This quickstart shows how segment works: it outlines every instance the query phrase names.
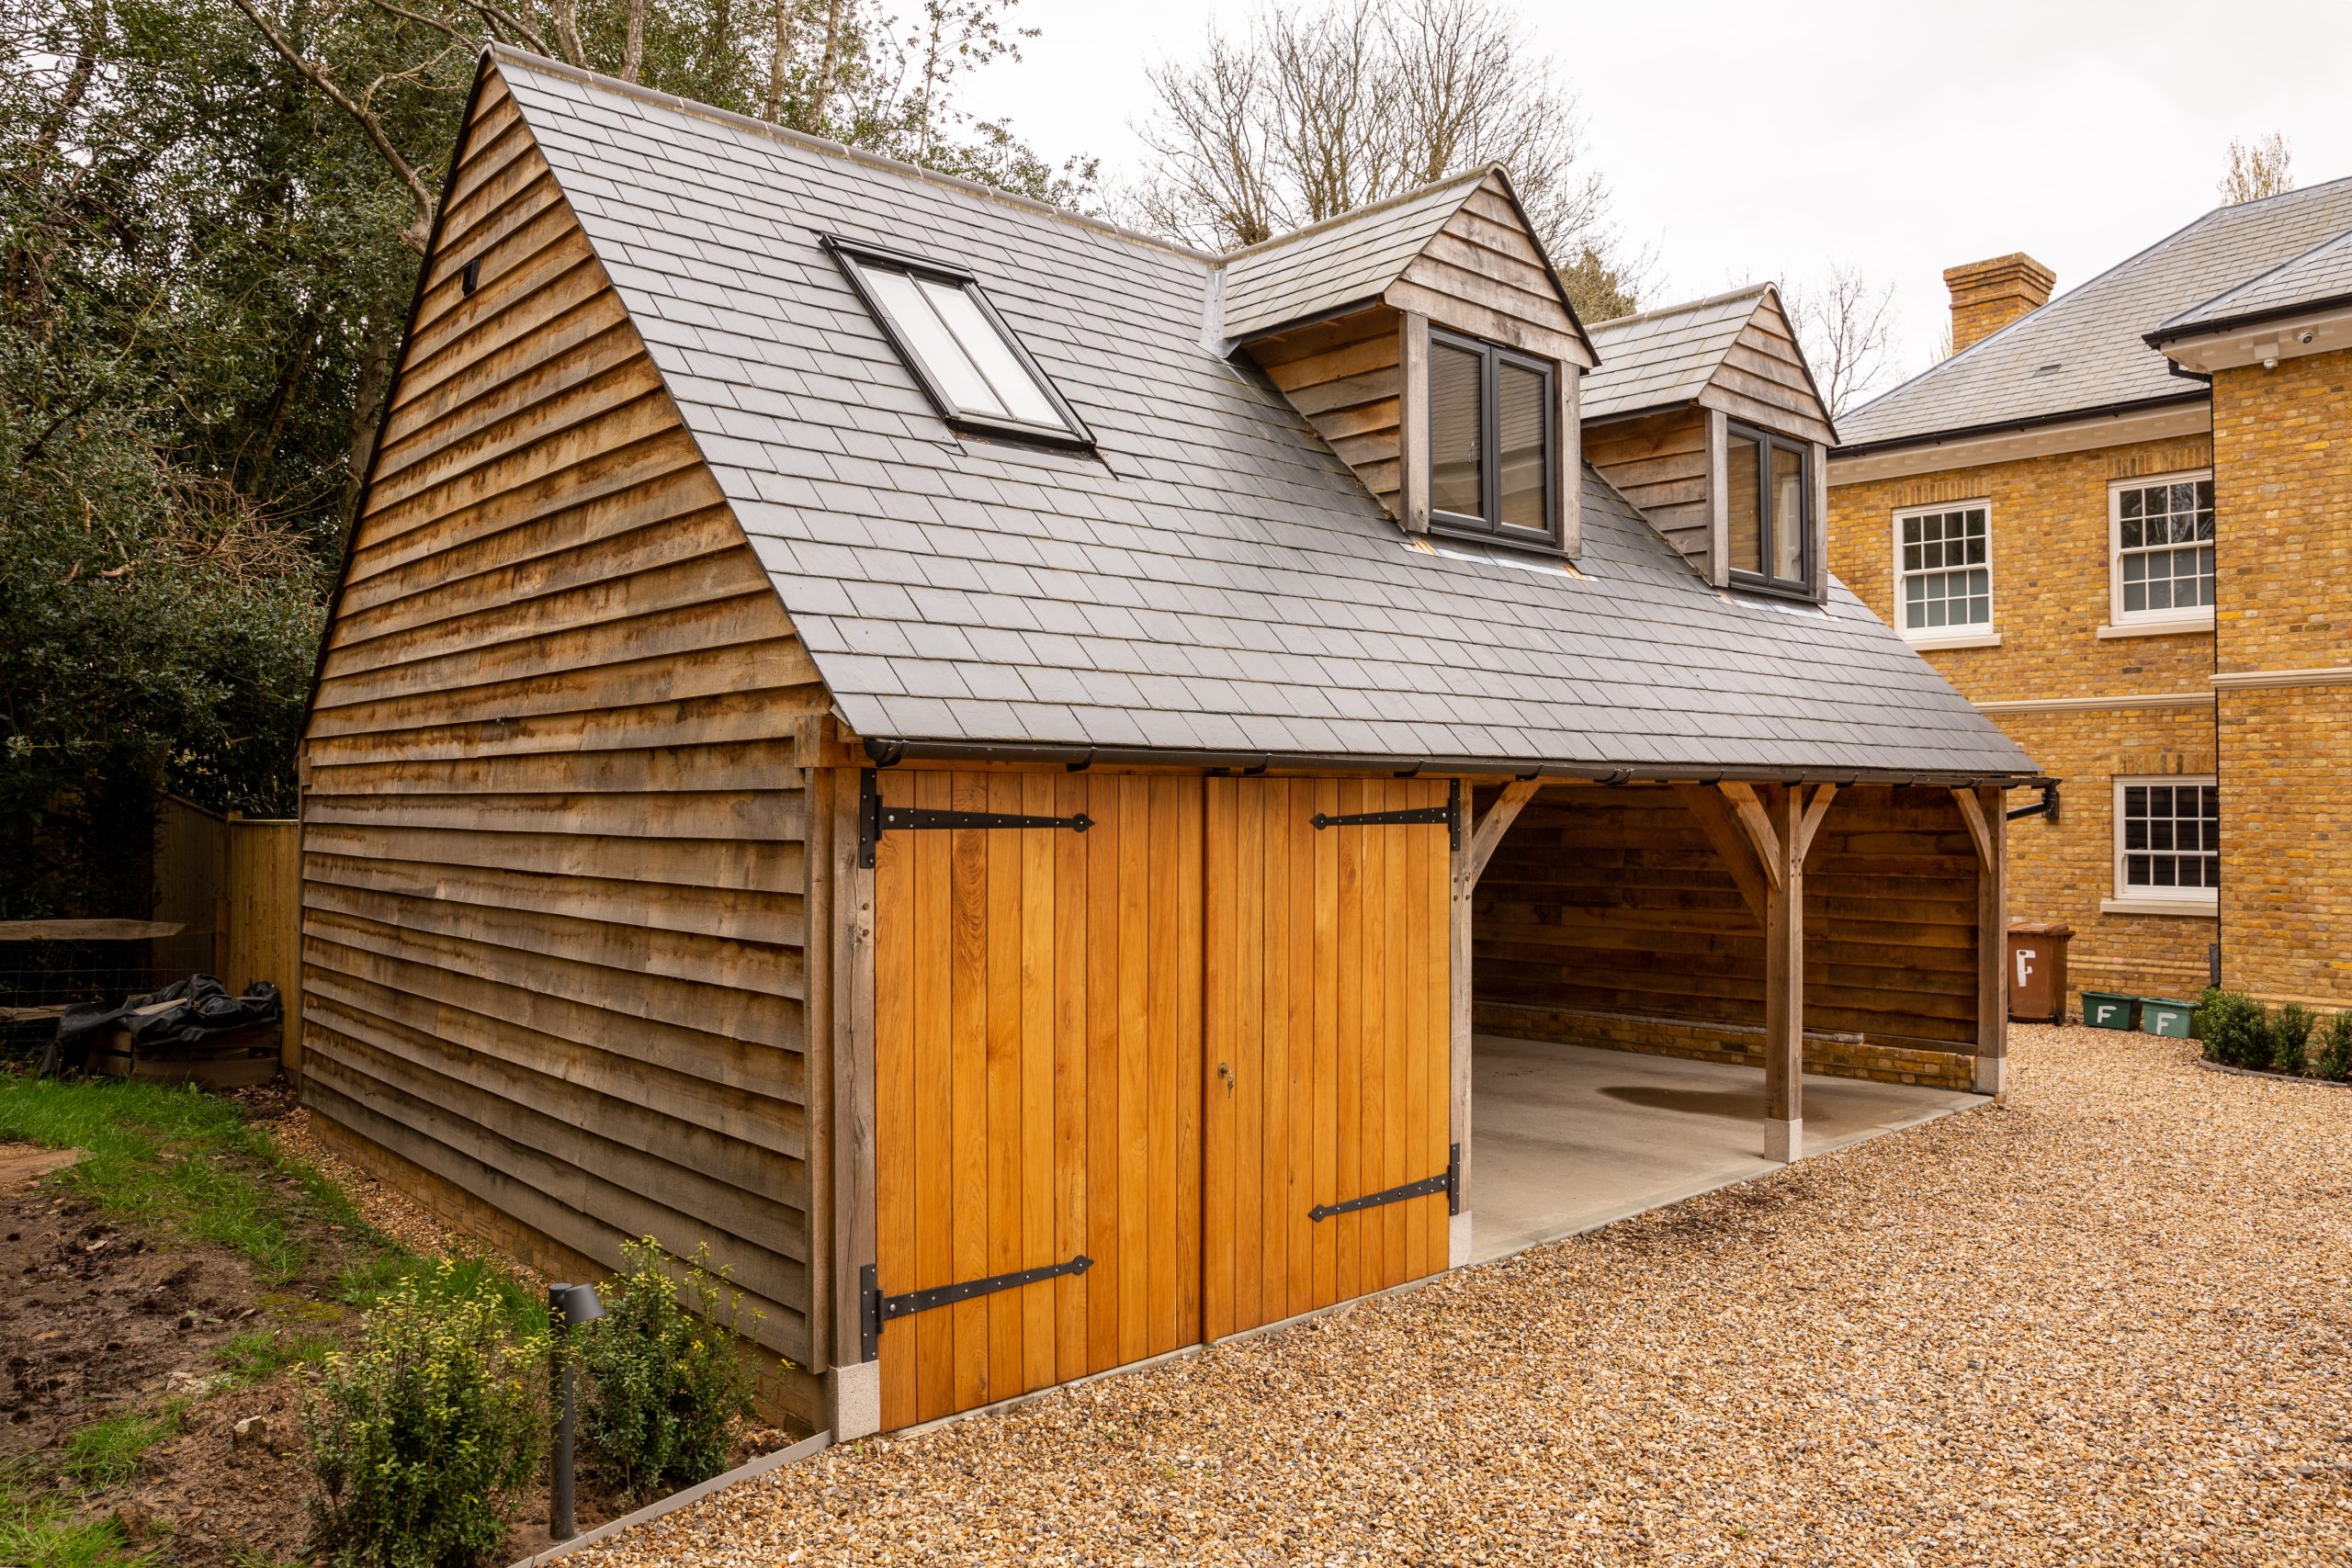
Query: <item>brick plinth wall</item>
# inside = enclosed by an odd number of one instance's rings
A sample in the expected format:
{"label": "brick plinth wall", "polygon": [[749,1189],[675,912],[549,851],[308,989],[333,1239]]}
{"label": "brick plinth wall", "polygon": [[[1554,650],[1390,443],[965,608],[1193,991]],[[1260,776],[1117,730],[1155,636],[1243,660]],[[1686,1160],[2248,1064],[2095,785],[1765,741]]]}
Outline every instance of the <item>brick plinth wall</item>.
{"label": "brick plinth wall", "polygon": [[[1480,1002],[1474,1009],[1474,1026],[1478,1032],[1527,1039],[1763,1067],[1763,1030],[1615,1013]],[[1964,1090],[1973,1088],[1974,1057],[1967,1054],[1893,1045],[1858,1034],[1807,1032],[1804,1044],[1804,1068],[1808,1073]]]}

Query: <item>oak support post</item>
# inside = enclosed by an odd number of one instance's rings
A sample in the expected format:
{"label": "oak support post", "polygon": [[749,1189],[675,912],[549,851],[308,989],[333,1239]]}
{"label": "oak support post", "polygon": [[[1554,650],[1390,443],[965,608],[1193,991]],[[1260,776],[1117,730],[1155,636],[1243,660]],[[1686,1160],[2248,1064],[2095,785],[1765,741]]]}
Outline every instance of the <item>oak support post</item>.
{"label": "oak support post", "polygon": [[833,976],[830,1016],[832,1065],[831,1189],[831,1430],[837,1442],[878,1432],[881,1421],[880,1363],[863,1359],[860,1287],[864,1269],[876,1259],[875,1003],[875,891],[873,869],[859,866],[857,823],[862,776],[854,768],[836,767],[822,771],[830,782],[831,960]]}
{"label": "oak support post", "polygon": [[1973,1085],[1976,1093],[2000,1095],[2006,1085],[2007,1007],[2007,997],[2006,809],[2005,791],[1992,785],[1973,790],[1956,789],[1951,793],[1978,851],[1978,965],[1977,1024]]}
{"label": "oak support post", "polygon": [[1803,795],[1798,788],[1774,786],[1763,792],[1761,803],[1772,831],[1766,919],[1765,1158],[1783,1163],[1794,1162],[1803,1155],[1802,1061],[1804,999],[1804,911],[1803,861],[1797,851],[1803,816]]}
{"label": "oak support post", "polygon": [[1764,1054],[1767,1089],[1764,1157],[1781,1163],[1794,1162],[1803,1153],[1802,1085],[1804,1015],[1804,867],[1838,787],[1765,786],[1725,783],[1719,802],[1698,786],[1682,786],[1683,797],[1728,866],[1765,931],[1766,1018]]}
{"label": "oak support post", "polygon": [[1448,1238],[1448,1267],[1462,1267],[1473,1257],[1473,1149],[1472,1128],[1473,1006],[1472,969],[1473,897],[1480,875],[1510,827],[1541,786],[1541,780],[1521,780],[1507,784],[1493,806],[1472,827],[1469,791],[1464,787],[1463,832],[1450,860],[1449,960],[1450,1043],[1450,1142],[1459,1150],[1459,1212],[1451,1217]]}

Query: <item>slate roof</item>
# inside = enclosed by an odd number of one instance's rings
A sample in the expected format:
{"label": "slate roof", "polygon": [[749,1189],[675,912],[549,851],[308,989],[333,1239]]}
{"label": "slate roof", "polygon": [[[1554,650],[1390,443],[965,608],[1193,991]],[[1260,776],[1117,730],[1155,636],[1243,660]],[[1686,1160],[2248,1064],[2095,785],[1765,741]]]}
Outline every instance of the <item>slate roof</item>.
{"label": "slate roof", "polygon": [[1580,412],[1589,421],[1690,401],[1704,390],[1771,286],[1757,284],[1705,299],[1599,323],[1588,329],[1600,361],[1599,368],[1585,376],[1580,393]]}
{"label": "slate roof", "polygon": [[2286,263],[2171,319],[2149,336],[2166,341],[2233,321],[2278,316],[2301,307],[2352,297],[2352,230],[2347,230]]}
{"label": "slate roof", "polygon": [[[869,739],[1358,757],[1654,771],[1763,767],[1812,776],[2022,776],[2033,763],[1841,586],[1825,608],[1724,595],[1706,586],[1605,482],[1588,473],[1582,569],[1416,547],[1271,385],[1199,342],[1211,258],[502,50],[493,57],[849,726]],[[1098,456],[958,439],[942,424],[819,242],[829,231],[940,255],[967,265],[1099,438]]]}
{"label": "slate roof", "polygon": [[1225,270],[1222,329],[1227,338],[1238,341],[1377,297],[1405,270],[1493,170],[1489,165],[1230,254]]}
{"label": "slate roof", "polygon": [[2352,179],[2343,179],[2259,201],[2218,209],[1838,421],[1845,449],[1892,445],[1965,429],[2055,418],[2138,402],[2167,401],[2199,395],[2195,385],[2171,374],[2167,359],[2146,344],[2143,336],[2182,311],[2352,229]]}

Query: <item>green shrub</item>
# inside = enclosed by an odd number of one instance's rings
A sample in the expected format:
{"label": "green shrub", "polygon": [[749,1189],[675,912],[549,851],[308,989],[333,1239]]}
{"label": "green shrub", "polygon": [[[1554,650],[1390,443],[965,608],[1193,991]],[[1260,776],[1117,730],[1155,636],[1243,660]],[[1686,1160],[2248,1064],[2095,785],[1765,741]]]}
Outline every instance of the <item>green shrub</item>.
{"label": "green shrub", "polygon": [[2321,1047],[2312,1062],[2312,1070],[2316,1077],[2338,1082],[2352,1081],[2352,1010],[2335,1013],[2329,1021]]}
{"label": "green shrub", "polygon": [[2301,1004],[2290,1002],[2281,1006],[2270,1019],[2270,1068],[2284,1074],[2300,1076],[2309,1071],[2310,1058],[2309,1043],[2317,1021],[2310,1010]]}
{"label": "green shrub", "polygon": [[2205,1057],[2222,1065],[2252,1068],[2267,1067],[2271,1057],[2270,1027],[2265,1008],[2239,992],[2210,989],[2204,993],[2199,1010]]}
{"label": "green shrub", "polygon": [[545,1338],[510,1333],[494,1291],[457,1292],[447,1263],[434,1277],[404,1279],[387,1292],[366,1315],[358,1348],[329,1356],[322,1393],[304,1418],[311,1461],[322,1495],[313,1500],[314,1546],[351,1568],[462,1568],[502,1546],[514,1496],[535,1480],[548,1437]]}
{"label": "green shrub", "polygon": [[751,1380],[736,1345],[744,1328],[740,1294],[726,1294],[724,1272],[715,1280],[707,1271],[707,1247],[698,1248],[683,1285],[662,1267],[663,1252],[650,1236],[624,1247],[624,1269],[602,1287],[605,1315],[575,1331],[574,1342],[589,1383],[580,1432],[584,1450],[631,1495],[661,1485],[674,1489],[707,1480],[725,1468],[733,1423],[752,1414]]}

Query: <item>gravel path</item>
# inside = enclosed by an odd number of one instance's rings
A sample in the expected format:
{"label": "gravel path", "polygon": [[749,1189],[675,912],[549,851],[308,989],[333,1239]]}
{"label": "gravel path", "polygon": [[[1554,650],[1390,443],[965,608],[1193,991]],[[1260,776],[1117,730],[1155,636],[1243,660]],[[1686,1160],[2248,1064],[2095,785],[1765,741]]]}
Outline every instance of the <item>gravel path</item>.
{"label": "gravel path", "polygon": [[2352,1563],[2352,1096],[2197,1070],[2187,1044],[2136,1035],[2019,1026],[2007,1100],[1296,1328],[906,1439],[852,1445],[738,1487],[571,1560],[579,1568],[664,1564],[1367,1562],[1859,1564]]}

